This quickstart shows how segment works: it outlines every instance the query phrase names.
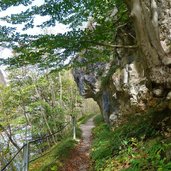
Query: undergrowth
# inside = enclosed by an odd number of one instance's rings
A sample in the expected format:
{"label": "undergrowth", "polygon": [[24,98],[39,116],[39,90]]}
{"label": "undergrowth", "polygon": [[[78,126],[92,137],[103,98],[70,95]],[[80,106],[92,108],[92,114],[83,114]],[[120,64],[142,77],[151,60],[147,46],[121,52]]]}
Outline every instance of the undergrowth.
{"label": "undergrowth", "polygon": [[158,112],[152,111],[148,113],[140,115],[134,115],[130,117],[123,124],[111,128],[103,122],[102,116],[97,116],[94,120],[96,126],[93,130],[93,142],[91,152],[91,156],[93,168],[93,171],[147,171],[167,171],[171,170],[171,136],[167,134],[167,138],[164,134],[165,130],[167,130],[168,126],[166,122],[169,115],[168,111]]}
{"label": "undergrowth", "polygon": [[[45,152],[45,154],[41,157],[31,163],[30,164],[29,171],[58,171],[60,167],[64,166],[63,165],[62,161],[66,159],[69,155],[71,151],[75,147],[77,142],[72,139],[72,129],[70,129],[63,137],[59,143],[58,144],[53,146],[52,148]],[[80,128],[79,129],[79,125],[84,123],[90,118],[94,115],[92,114],[88,114],[90,115],[85,115],[78,120],[77,123],[76,132],[76,136],[77,138],[81,138],[82,134],[82,132]]]}
{"label": "undergrowth", "polygon": [[84,115],[80,118],[79,118],[77,122],[79,126],[80,125],[85,123],[96,114],[93,113],[91,113],[87,115]]}
{"label": "undergrowth", "polygon": [[66,138],[68,139],[64,139],[56,145],[51,148],[48,152],[46,152],[47,154],[42,157],[41,157],[30,165],[29,170],[32,171],[57,171],[59,167],[63,166],[62,165],[61,161],[68,156],[71,150],[75,147],[76,143],[77,142],[73,140],[70,138]]}

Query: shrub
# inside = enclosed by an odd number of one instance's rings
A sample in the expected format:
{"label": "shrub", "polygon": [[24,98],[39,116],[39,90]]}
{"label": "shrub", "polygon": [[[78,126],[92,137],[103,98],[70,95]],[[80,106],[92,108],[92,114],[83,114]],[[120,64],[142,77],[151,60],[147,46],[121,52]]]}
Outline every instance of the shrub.
{"label": "shrub", "polygon": [[91,118],[96,114],[92,113],[94,114],[91,113],[87,115],[86,114],[82,116],[82,117],[78,119],[77,124],[78,122],[78,125],[86,123],[88,120],[89,119]]}
{"label": "shrub", "polygon": [[76,141],[72,140],[74,139],[69,138],[65,140],[64,140],[59,143],[55,149],[54,154],[54,156],[61,159],[62,158],[63,158],[67,157],[71,150],[72,149],[73,149],[76,143]]}
{"label": "shrub", "polygon": [[96,126],[93,130],[93,135],[94,139],[92,144],[91,157],[93,162],[94,170],[101,171],[121,170],[130,171],[141,171],[145,170],[156,171],[167,171],[171,170],[171,156],[169,152],[168,152],[171,146],[171,142],[162,142],[163,138],[162,134],[158,126],[160,122],[154,122],[154,117],[162,115],[162,113],[157,112],[156,114],[154,111],[146,114],[140,115],[134,115],[128,118],[127,122],[119,126],[112,129],[106,124],[102,123],[102,117],[98,116],[94,119]]}

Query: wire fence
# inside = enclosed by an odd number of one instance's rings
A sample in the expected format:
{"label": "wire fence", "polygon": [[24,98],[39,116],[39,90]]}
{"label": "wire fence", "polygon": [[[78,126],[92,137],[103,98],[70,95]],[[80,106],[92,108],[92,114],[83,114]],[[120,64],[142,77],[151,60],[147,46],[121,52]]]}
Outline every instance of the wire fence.
{"label": "wire fence", "polygon": [[54,136],[55,138],[55,142],[60,141],[60,138],[56,135],[58,135],[68,126],[70,122],[67,122],[63,124],[65,125],[61,125],[59,129],[55,133],[46,135],[42,137],[37,138],[33,140],[27,141],[16,153],[2,168],[1,171],[28,171],[29,165],[29,163],[41,157],[44,153],[46,151],[55,143],[54,140]]}

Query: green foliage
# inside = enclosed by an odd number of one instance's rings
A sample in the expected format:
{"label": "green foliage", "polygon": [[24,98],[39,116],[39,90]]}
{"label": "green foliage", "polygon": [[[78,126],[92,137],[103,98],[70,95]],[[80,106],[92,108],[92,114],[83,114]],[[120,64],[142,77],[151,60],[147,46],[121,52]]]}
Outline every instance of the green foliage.
{"label": "green foliage", "polygon": [[97,126],[102,123],[104,122],[102,121],[104,121],[102,116],[101,115],[97,115],[94,119],[95,120],[93,120],[95,125]]}
{"label": "green foliage", "polygon": [[92,147],[91,156],[92,159],[95,163],[95,168],[97,171],[99,167],[100,168],[104,165],[105,159],[112,155],[112,150],[111,145],[109,140],[109,136],[111,139],[111,133],[109,127],[110,126],[108,126],[101,121],[103,121],[101,116],[100,115],[96,117],[95,116],[94,122],[95,120],[95,125],[100,125],[93,129],[93,134],[96,138],[94,139]]}
{"label": "green foliage", "polygon": [[[149,113],[142,115],[138,115],[130,116],[127,122],[116,127],[112,130],[108,125],[104,124],[99,116],[95,118],[96,127],[93,131],[94,138],[92,147],[91,156],[93,162],[94,170],[101,171],[119,170],[138,171],[142,170],[167,171],[171,170],[170,153],[170,148],[171,144],[170,140],[166,142],[164,141],[161,133],[153,122],[154,121],[153,116],[156,117],[158,112],[153,111]],[[161,111],[159,115],[162,115]]]}
{"label": "green foliage", "polygon": [[62,140],[56,145],[51,148],[47,153],[40,158],[31,164],[29,170],[32,171],[55,171],[59,169],[59,167],[62,167],[62,165],[61,161],[67,157],[71,151],[75,146],[76,145],[76,141],[72,140],[71,138],[67,138]]}
{"label": "green foliage", "polygon": [[0,5],[1,9],[5,10],[7,8],[11,6],[19,6],[17,5],[22,4],[26,6],[30,4],[32,1],[33,0],[12,0],[14,1],[8,0],[1,0]]}
{"label": "green foliage", "polygon": [[86,122],[96,114],[92,113],[90,114],[85,114],[81,117],[79,118],[77,122],[78,124],[78,125],[86,123]]}
{"label": "green foliage", "polygon": [[[26,125],[30,125],[29,126],[28,134],[32,136],[29,138],[35,139],[49,134],[54,133],[61,129],[66,123],[66,122],[70,122],[71,114],[75,114],[79,118],[82,113],[82,98],[78,94],[76,86],[73,81],[70,73],[65,71],[60,73],[38,73],[37,68],[31,67],[25,67],[17,69],[11,69],[9,72],[9,77],[10,81],[8,86],[0,86],[0,106],[1,132],[7,129],[6,133],[10,132],[11,135],[16,135],[21,138],[13,141],[17,144],[22,143],[25,141],[26,130],[20,128],[25,128]],[[46,140],[41,142],[42,144],[32,146],[32,150],[34,149],[34,156],[41,151],[47,150],[51,144],[53,144],[57,141],[61,140],[64,136],[68,129],[70,130],[70,137],[72,134],[72,127],[69,125],[67,128],[55,136]],[[5,153],[7,146],[12,151],[13,146],[8,139],[4,139],[4,144],[2,150],[2,156],[7,160]],[[81,137],[81,132],[79,128],[77,128],[77,137]],[[10,145],[6,144],[10,143]]]}
{"label": "green foliage", "polygon": [[82,136],[82,131],[77,125],[76,130],[76,136],[77,138],[81,138]]}
{"label": "green foliage", "polygon": [[102,83],[101,83],[104,88],[107,84],[108,86],[109,80],[110,82],[111,77],[113,74],[113,72],[114,74],[117,68],[118,67],[114,64],[116,63],[112,64],[111,65],[111,66],[107,74],[106,76],[106,74],[101,76],[103,77],[101,79]]}
{"label": "green foliage", "polygon": [[139,144],[138,151],[132,150],[132,152],[131,154],[133,155],[132,160],[128,161],[130,162],[130,167],[127,169],[123,169],[128,171],[133,170],[156,170],[161,171],[159,170],[169,171],[171,168],[171,162],[167,162],[165,157],[161,156],[165,153],[166,153],[166,149],[163,147],[167,144],[163,144],[157,139],[152,139],[154,140],[150,140],[144,143],[144,147],[142,143],[140,147],[140,143],[143,142],[137,142],[137,147]]}
{"label": "green foliage", "polygon": [[54,156],[60,158],[61,159],[67,157],[69,154],[71,149],[73,149],[76,143],[77,142],[72,139],[68,138],[69,139],[64,140],[60,143],[59,144],[56,149],[55,151],[54,149]]}
{"label": "green foliage", "polygon": [[[14,58],[10,58],[5,62],[13,66],[19,67],[30,64],[34,65],[35,64],[41,68],[59,69],[60,67],[64,67],[66,59],[69,59],[79,53],[86,49],[86,53],[84,55],[89,62],[105,61],[113,53],[113,48],[112,48],[103,44],[114,44],[118,30],[118,26],[123,25],[128,23],[129,19],[126,6],[123,1],[113,0],[101,0],[81,1],[83,0],[75,1],[70,1],[66,0],[62,1],[47,0],[39,6],[33,6],[18,14],[14,14],[1,18],[3,20],[14,25],[23,23],[24,25],[23,30],[36,27],[48,28],[50,26],[54,26],[58,23],[64,24],[68,27],[65,33],[56,35],[52,33],[49,34],[31,35],[17,33],[12,29],[12,36],[11,35],[6,36],[3,32],[7,32],[10,28],[3,28],[2,30],[3,35],[7,38],[3,41],[3,36],[1,40],[13,48],[16,53]],[[0,8],[3,10],[10,6],[16,6],[20,4],[29,5],[34,1],[17,0],[13,1],[5,1],[5,0],[0,3]],[[43,17],[48,16],[48,20],[44,22],[40,25],[36,25],[34,22],[35,15],[39,15]],[[81,27],[85,27],[87,24],[88,29],[81,29]],[[105,48],[93,48],[96,46],[101,46]],[[112,14],[116,12],[116,15]]]}

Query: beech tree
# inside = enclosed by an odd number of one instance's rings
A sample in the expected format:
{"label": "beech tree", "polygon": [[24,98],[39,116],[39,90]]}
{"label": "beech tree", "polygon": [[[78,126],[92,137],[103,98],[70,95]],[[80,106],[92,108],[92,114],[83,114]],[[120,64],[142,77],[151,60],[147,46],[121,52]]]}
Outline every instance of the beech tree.
{"label": "beech tree", "polygon": [[[105,51],[103,48],[105,59],[110,50],[115,47],[122,47],[122,45],[114,45],[114,38],[117,31],[117,27],[115,28],[116,25],[124,24],[128,18],[125,4],[121,1],[103,1],[99,0],[93,1],[51,1],[47,0],[43,5],[37,6],[28,7],[28,9],[19,14],[14,14],[1,18],[3,20],[9,23],[16,24],[24,23],[24,30],[30,28],[35,27],[34,23],[34,19],[35,15],[46,16],[50,19],[37,26],[42,28],[54,26],[58,23],[64,24],[68,27],[68,31],[64,34],[38,35],[29,35],[18,33],[12,28],[2,27],[2,33],[8,33],[6,40],[3,36],[4,45],[8,46],[12,46],[16,53],[16,57],[5,61],[13,65],[19,66],[27,64],[33,64],[37,63],[39,67],[43,67],[56,68],[64,64],[63,61],[74,56],[78,53],[86,50],[87,57],[91,57],[92,53],[100,53],[101,50],[93,47],[97,45],[108,48]],[[25,1],[21,1],[14,3],[10,3],[7,1],[2,1],[1,5],[1,9],[4,10],[13,4],[14,5],[20,5],[18,4],[28,5],[34,1],[29,1],[30,3],[25,3]],[[115,7],[119,6],[119,10],[120,11]],[[114,13],[116,13],[117,17],[115,17]],[[128,48],[132,48],[132,46],[128,46]],[[99,59],[94,59],[95,62]],[[85,28],[87,24],[88,29]]]}
{"label": "beech tree", "polygon": [[[126,1],[127,4],[130,12],[130,16],[133,22],[135,31],[136,33],[136,40],[138,48],[138,50],[148,67],[147,68],[150,73],[150,77],[149,79],[157,84],[165,84],[167,88],[170,88],[170,73],[169,66],[171,63],[171,59],[168,54],[164,50],[161,45],[160,41],[159,22],[159,2],[158,2],[154,0],[149,1],[141,0],[133,0],[129,1]],[[169,7],[170,3],[171,2],[167,1],[165,3],[165,8]]]}
{"label": "beech tree", "polygon": [[[14,14],[1,18],[3,20],[14,25],[24,23],[24,29],[27,29],[35,27],[34,18],[37,15],[50,17],[49,19],[38,26],[43,28],[53,26],[59,23],[67,25],[68,29],[64,34],[38,35],[25,35],[16,32],[14,28],[1,27],[3,37],[2,41],[3,45],[10,46],[16,51],[15,57],[4,61],[14,66],[19,66],[29,64],[37,64],[41,67],[48,67],[53,69],[57,69],[66,64],[66,59],[74,56],[82,54],[86,57],[88,62],[95,62],[105,60],[113,54],[116,57],[120,52],[130,54],[141,57],[143,70],[152,89],[157,88],[161,92],[168,95],[168,89],[171,89],[170,70],[171,59],[169,55],[171,51],[166,51],[161,44],[161,39],[167,39],[168,42],[171,39],[162,36],[161,32],[164,30],[168,30],[166,23],[162,24],[161,20],[163,20],[163,13],[167,13],[170,8],[170,0],[163,1],[161,0],[126,0],[122,1],[118,0],[95,0],[91,1],[78,0],[70,1],[64,0],[58,1],[46,0],[41,6],[31,6],[32,0],[28,1],[18,0],[10,2],[6,0],[0,2],[1,10],[4,10],[11,6],[23,5],[28,6],[28,9],[18,14]],[[167,89],[167,93],[162,90],[165,88]],[[74,60],[69,60],[71,64]],[[97,57],[93,57],[95,53]],[[75,61],[74,65],[78,65]]]}

